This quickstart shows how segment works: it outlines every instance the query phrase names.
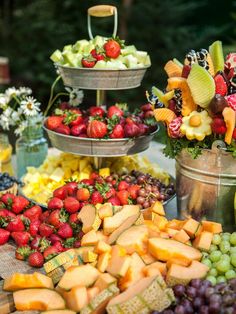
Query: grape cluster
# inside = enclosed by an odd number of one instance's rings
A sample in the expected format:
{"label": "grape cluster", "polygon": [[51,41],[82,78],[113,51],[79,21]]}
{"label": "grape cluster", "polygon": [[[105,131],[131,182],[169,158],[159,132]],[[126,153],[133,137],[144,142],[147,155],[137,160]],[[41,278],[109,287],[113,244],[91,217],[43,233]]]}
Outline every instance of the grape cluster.
{"label": "grape cluster", "polygon": [[212,244],[208,253],[203,252],[203,257],[201,262],[207,265],[210,269],[207,275],[207,279],[214,284],[222,282],[226,282],[226,280],[236,278],[236,231],[231,234],[229,233],[215,234],[212,241]]}
{"label": "grape cluster", "polygon": [[214,286],[213,287],[211,282],[207,280],[193,279],[190,284],[186,286],[178,284],[173,289],[176,299],[175,304],[165,310],[161,312],[154,311],[152,314],[236,314],[236,279],[232,279],[227,283],[220,283]]}
{"label": "grape cluster", "polygon": [[5,173],[0,173],[0,191],[3,191],[8,189],[12,187],[14,183],[18,183],[16,184],[21,185],[21,182],[15,178],[11,176],[7,173],[3,172]]}

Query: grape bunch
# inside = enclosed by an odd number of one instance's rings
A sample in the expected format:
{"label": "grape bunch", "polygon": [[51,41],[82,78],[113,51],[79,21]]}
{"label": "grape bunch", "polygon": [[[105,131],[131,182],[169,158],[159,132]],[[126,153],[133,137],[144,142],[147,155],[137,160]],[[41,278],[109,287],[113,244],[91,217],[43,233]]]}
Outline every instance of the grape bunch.
{"label": "grape bunch", "polygon": [[226,282],[227,280],[236,278],[236,231],[231,234],[229,233],[215,234],[212,241],[212,244],[208,253],[203,252],[203,257],[201,262],[207,265],[210,269],[207,275],[206,279],[210,281],[213,285],[217,283]]}
{"label": "grape bunch", "polygon": [[152,314],[236,314],[236,279],[232,279],[227,283],[220,283],[214,286],[209,280],[194,279],[186,286],[180,284],[176,285],[173,289],[176,299],[175,303],[167,309],[161,312],[154,311]]}
{"label": "grape bunch", "polygon": [[4,172],[5,173],[0,173],[0,191],[3,191],[8,189],[12,187],[14,183],[19,184],[17,185],[21,185],[21,182],[15,178],[9,175],[8,173]]}

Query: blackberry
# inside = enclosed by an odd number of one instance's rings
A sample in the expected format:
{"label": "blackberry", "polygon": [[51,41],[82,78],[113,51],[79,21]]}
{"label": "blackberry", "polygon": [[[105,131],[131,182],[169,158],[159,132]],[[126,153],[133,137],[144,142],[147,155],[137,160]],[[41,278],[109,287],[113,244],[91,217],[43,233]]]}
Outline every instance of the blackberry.
{"label": "blackberry", "polygon": [[182,107],[182,91],[179,89],[175,89],[174,94],[175,92],[174,97],[176,104],[176,111],[179,113],[181,113]]}

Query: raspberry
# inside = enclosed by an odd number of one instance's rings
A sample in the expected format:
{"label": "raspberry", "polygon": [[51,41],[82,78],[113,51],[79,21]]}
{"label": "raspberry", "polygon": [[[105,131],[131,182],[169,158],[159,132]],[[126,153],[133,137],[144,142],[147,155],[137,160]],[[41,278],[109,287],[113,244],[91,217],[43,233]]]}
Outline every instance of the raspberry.
{"label": "raspberry", "polygon": [[178,138],[183,137],[183,135],[180,131],[180,129],[182,122],[182,117],[178,117],[176,118],[170,122],[169,126],[168,127],[168,132],[171,138]]}
{"label": "raspberry", "polygon": [[225,98],[230,108],[231,107],[235,112],[236,110],[236,94],[232,94],[232,95],[225,96]]}

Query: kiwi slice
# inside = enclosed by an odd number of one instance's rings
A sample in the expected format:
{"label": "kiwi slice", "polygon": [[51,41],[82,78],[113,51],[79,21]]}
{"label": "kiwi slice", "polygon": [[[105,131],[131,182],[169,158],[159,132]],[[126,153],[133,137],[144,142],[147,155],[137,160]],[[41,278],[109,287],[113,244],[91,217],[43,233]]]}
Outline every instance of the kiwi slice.
{"label": "kiwi slice", "polygon": [[214,72],[217,73],[219,71],[223,71],[224,69],[224,57],[223,53],[222,42],[220,41],[216,41],[210,46],[209,47],[209,51],[213,64],[214,68]]}
{"label": "kiwi slice", "polygon": [[206,69],[197,64],[193,64],[189,75],[187,79],[187,82],[191,92],[194,102],[198,105],[203,108],[207,108],[210,102],[214,96],[215,94],[215,83],[213,78]]}

